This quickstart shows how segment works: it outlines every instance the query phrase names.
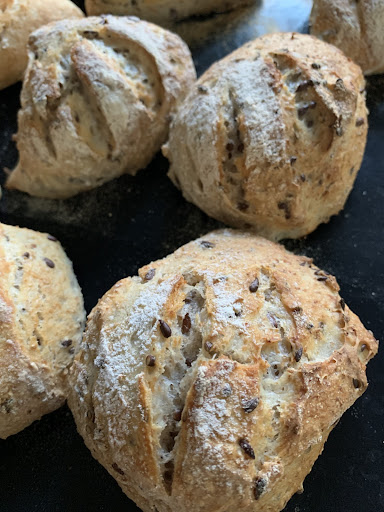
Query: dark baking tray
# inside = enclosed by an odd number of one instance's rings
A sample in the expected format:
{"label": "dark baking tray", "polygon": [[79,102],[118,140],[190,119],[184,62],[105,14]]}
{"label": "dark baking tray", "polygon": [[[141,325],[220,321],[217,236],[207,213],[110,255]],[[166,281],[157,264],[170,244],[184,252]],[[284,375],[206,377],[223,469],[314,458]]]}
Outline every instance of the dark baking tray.
{"label": "dark baking tray", "polygon": [[[0,205],[0,221],[49,232],[60,239],[72,261],[84,294],[87,312],[95,305],[98,299],[119,279],[135,273],[145,263],[164,256],[181,245],[220,225],[183,200],[166,176],[167,163],[159,154],[149,167],[134,178],[125,176],[98,189],[66,201],[38,200],[17,192],[4,192]],[[384,330],[384,88],[384,76],[368,79],[367,94],[370,111],[370,128],[365,158],[354,188],[343,212],[304,240],[285,242],[291,250],[314,257],[317,264],[337,276],[345,300],[380,340]],[[93,512],[102,511],[132,511],[137,510],[107,473],[91,456],[77,432],[69,410],[65,407],[0,444],[0,511],[14,512],[47,511]],[[362,398],[346,413],[332,433],[323,453],[304,483],[305,494],[294,496],[286,508],[286,512],[378,512],[384,510],[384,369],[383,352],[379,354],[368,367],[369,388]],[[252,9],[208,19],[198,19],[178,27],[185,37],[194,38],[194,58],[199,74],[212,63],[253,37],[274,29],[306,31],[310,1],[265,1]],[[12,168],[18,156],[10,136],[15,132],[20,88],[19,84],[0,93],[0,166]],[[217,31],[208,41],[204,33]]]}

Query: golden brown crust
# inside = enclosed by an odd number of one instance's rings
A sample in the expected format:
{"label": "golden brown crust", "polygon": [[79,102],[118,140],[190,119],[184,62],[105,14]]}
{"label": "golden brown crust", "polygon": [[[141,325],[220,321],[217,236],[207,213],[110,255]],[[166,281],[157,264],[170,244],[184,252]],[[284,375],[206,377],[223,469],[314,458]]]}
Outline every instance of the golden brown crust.
{"label": "golden brown crust", "polygon": [[342,414],[366,390],[365,364],[377,352],[377,342],[340,298],[335,278],[320,270],[307,258],[290,254],[282,247],[255,236],[229,231],[212,233],[186,245],[167,257],[140,269],[139,276],[120,281],[99,302],[90,315],[82,348],[72,367],[70,378],[72,385],[69,402],[80,433],[93,454],[117,480],[125,493],[145,511],[171,512],[175,511],[210,512],[229,510],[276,512],[282,509],[292,494],[301,488],[303,480],[321,451],[330,431]]}
{"label": "golden brown crust", "polygon": [[65,198],[98,186],[124,173],[134,174],[149,163],[167,137],[170,116],[189,85],[195,78],[195,72],[189,49],[179,37],[152,24],[127,17],[106,16],[59,22],[45,26],[32,34],[29,43],[29,63],[24,82],[21,97],[22,108],[19,112],[17,142],[20,155],[19,163],[7,181],[7,187],[15,188],[40,197]]}
{"label": "golden brown crust", "polygon": [[198,81],[180,107],[171,125],[169,140],[162,150],[171,162],[169,177],[182,191],[185,198],[203,209],[207,214],[232,226],[252,229],[269,239],[296,238],[306,235],[342,209],[360,167],[365,147],[367,130],[367,110],[365,105],[364,80],[361,70],[338,50],[312,37],[299,34],[272,34],[254,40],[213,65]]}
{"label": "golden brown crust", "polygon": [[88,15],[96,15],[108,13],[118,15],[133,15],[152,22],[167,26],[171,23],[175,23],[195,15],[205,15],[216,12],[221,13],[246,5],[253,3],[254,0],[152,0],[148,2],[147,0],[137,0],[134,2],[128,2],[120,0],[85,0],[85,4]]}
{"label": "golden brown crust", "polygon": [[69,0],[3,0],[0,4],[0,90],[22,79],[25,70],[27,66],[28,58],[26,48],[29,34],[38,28],[53,21],[68,18],[79,18],[84,16],[81,10],[73,3]]}
{"label": "golden brown crust", "polygon": [[79,345],[85,322],[85,316],[82,295],[70,262],[57,240],[48,235],[21,228],[0,224],[0,426],[0,438],[5,438],[18,432],[43,415],[56,409],[64,403],[67,394],[66,374]]}
{"label": "golden brown crust", "polygon": [[359,64],[366,75],[379,74],[384,72],[384,3],[380,0],[315,0],[313,4],[310,21],[311,33],[321,39],[338,47],[349,57]]}

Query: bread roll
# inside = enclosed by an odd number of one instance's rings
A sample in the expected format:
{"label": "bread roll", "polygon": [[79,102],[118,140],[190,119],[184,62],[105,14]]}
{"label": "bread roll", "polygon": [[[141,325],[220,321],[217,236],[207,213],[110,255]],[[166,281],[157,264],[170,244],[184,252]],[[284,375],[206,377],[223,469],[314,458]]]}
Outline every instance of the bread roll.
{"label": "bread roll", "polygon": [[50,22],[66,18],[82,17],[83,13],[75,4],[68,0],[0,0],[0,90],[22,79],[28,60],[26,48],[29,34],[37,28]]}
{"label": "bread roll", "polygon": [[20,431],[45,414],[55,410],[65,402],[67,394],[67,377],[68,369],[79,346],[85,322],[85,314],[82,295],[70,262],[57,240],[53,236],[0,223],[0,438],[5,438]]}
{"label": "bread roll", "polygon": [[349,57],[359,64],[366,75],[384,73],[384,2],[380,0],[314,0],[310,19],[311,33],[321,39],[338,47]]}
{"label": "bread roll", "polygon": [[195,72],[189,49],[179,37],[161,28],[134,18],[106,16],[64,21],[48,25],[33,33],[29,42],[29,62],[21,95],[22,106],[18,118],[17,144],[20,155],[19,163],[7,181],[7,188],[15,188],[36,196],[52,198],[65,198],[98,186],[125,173],[133,174],[147,165],[167,138],[170,114],[195,78]]}
{"label": "bread roll", "polygon": [[275,34],[265,36],[248,43],[211,67],[197,82],[179,109],[172,123],[168,145],[163,149],[171,164],[169,176],[187,200],[193,202],[209,215],[232,226],[253,229],[259,234],[275,240],[305,236],[342,209],[360,167],[366,142],[367,126],[367,110],[365,105],[364,80],[361,70],[337,49],[310,36],[297,34]]}
{"label": "bread roll", "polygon": [[255,0],[149,0],[138,0],[134,1],[114,0],[85,0],[86,12],[91,15],[107,13],[119,15],[134,15],[139,17],[162,25],[177,22],[185,19],[194,15],[206,15],[212,13],[219,13],[254,3]]}
{"label": "bread roll", "polygon": [[228,231],[213,233],[186,245],[164,259],[143,267],[138,276],[121,280],[99,302],[90,315],[81,349],[70,372],[71,391],[69,401],[79,431],[92,453],[116,479],[123,490],[145,512],[165,512],[280,511],[292,494],[301,489],[303,480],[321,451],[329,433],[342,414],[366,389],[366,363],[377,352],[377,342],[345,304],[334,277],[319,269],[306,257],[293,255],[280,246],[259,237]]}

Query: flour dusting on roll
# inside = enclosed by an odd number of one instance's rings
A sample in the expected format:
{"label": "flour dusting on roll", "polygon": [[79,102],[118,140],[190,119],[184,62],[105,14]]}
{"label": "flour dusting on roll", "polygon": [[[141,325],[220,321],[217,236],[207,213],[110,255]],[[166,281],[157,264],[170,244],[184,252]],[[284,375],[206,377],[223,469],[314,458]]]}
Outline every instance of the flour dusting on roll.
{"label": "flour dusting on roll", "polygon": [[198,206],[209,215],[231,226],[250,229],[273,240],[301,237],[309,233],[343,208],[362,161],[367,136],[367,111],[365,103],[365,82],[360,68],[344,56],[341,51],[311,36],[285,33],[265,36],[248,43],[212,66],[198,81],[180,107],[171,125],[169,141],[163,150],[170,161],[169,177],[182,191],[185,198]]}
{"label": "flour dusting on roll", "polygon": [[230,231],[213,232],[184,246],[174,253],[139,270],[139,275],[119,281],[99,302],[90,315],[81,350],[71,370],[71,390],[69,402],[79,431],[92,453],[118,482],[122,489],[145,512],[220,512],[230,510],[279,512],[299,488],[323,448],[328,435],[342,414],[367,389],[366,364],[377,352],[377,343],[341,298],[335,278],[314,265],[309,258],[293,255],[280,246],[259,237]]}
{"label": "flour dusting on roll", "polygon": [[72,265],[58,241],[54,236],[22,228],[0,224],[0,438],[5,438],[20,431],[45,414],[53,411],[64,404],[67,397],[67,378],[68,370],[79,347],[85,321],[85,313],[81,291],[73,271]]}
{"label": "flour dusting on roll", "polygon": [[167,137],[170,118],[177,104],[195,79],[195,70],[188,47],[177,35],[136,18],[106,16],[63,21],[45,26],[32,34],[29,43],[29,62],[21,95],[22,106],[18,118],[17,146],[20,154],[19,163],[8,179],[6,186],[40,197],[65,198],[96,187],[125,173],[133,174],[146,167]]}
{"label": "flour dusting on roll", "polygon": [[380,0],[365,0],[361,1],[351,0],[314,0],[311,14],[310,25],[311,33],[321,39],[338,47],[350,58],[360,65],[366,75],[384,73],[384,3]]}

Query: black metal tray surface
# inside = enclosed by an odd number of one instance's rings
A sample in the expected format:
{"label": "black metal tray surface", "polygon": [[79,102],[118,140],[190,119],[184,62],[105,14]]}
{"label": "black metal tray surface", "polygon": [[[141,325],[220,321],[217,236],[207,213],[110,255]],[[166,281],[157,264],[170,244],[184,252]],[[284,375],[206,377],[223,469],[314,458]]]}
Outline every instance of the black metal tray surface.
{"label": "black metal tray surface", "polygon": [[[147,169],[140,172],[136,177],[124,176],[95,190],[65,201],[40,200],[14,191],[4,191],[0,206],[0,221],[52,233],[60,239],[72,261],[83,292],[88,313],[102,295],[119,279],[136,273],[138,268],[152,260],[163,257],[185,243],[221,225],[184,200],[166,176],[167,162],[159,154]],[[384,89],[384,76],[368,79],[367,91],[370,127],[366,154],[354,188],[343,212],[303,240],[285,242],[289,249],[313,257],[318,265],[336,275],[346,302],[380,340],[384,330]],[[70,411],[64,407],[0,444],[0,511],[12,512],[95,511],[133,511],[138,510],[120,490],[113,478],[93,459],[77,432]],[[304,494],[294,496],[286,508],[286,512],[384,512],[384,355],[380,353],[368,366],[369,388],[360,400],[345,414],[325,445],[325,449],[304,484]],[[211,64],[248,40],[268,31],[306,31],[311,1],[279,1],[265,0],[254,7],[234,14],[194,20],[180,25],[179,30],[192,42],[194,59],[199,75]],[[12,168],[17,161],[17,152],[11,138],[16,129],[16,116],[19,105],[20,84],[0,92],[0,166]]]}

